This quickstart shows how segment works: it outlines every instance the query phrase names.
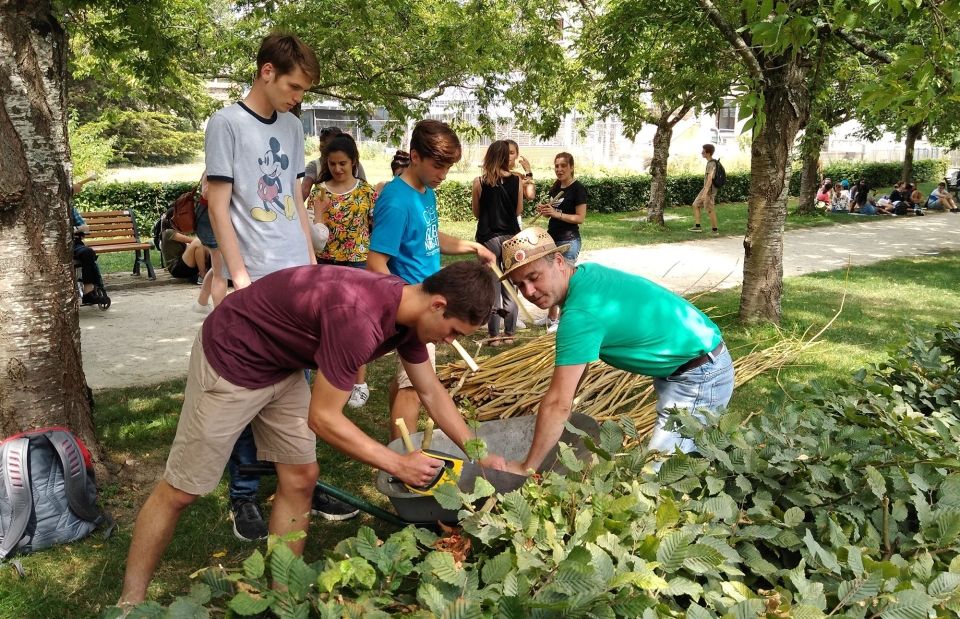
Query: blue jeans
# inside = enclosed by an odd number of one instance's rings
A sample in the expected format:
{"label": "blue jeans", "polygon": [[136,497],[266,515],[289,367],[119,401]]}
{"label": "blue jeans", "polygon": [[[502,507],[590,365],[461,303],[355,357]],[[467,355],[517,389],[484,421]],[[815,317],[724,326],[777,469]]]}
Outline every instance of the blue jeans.
{"label": "blue jeans", "polygon": [[701,366],[675,376],[654,379],[654,388],[657,394],[657,405],[658,419],[648,447],[669,454],[673,454],[678,446],[683,454],[695,450],[695,445],[691,439],[682,438],[677,432],[667,431],[664,427],[669,409],[682,408],[690,410],[694,416],[704,422],[704,416],[696,411],[701,408],[713,411],[726,406],[732,396],[734,384],[734,371],[732,359],[725,347],[723,351],[710,361]]}
{"label": "blue jeans", "polygon": [[581,238],[577,237],[569,240],[565,240],[557,243],[556,245],[569,244],[569,248],[563,253],[564,257],[572,262],[576,262],[577,259],[581,250],[582,244]]}
{"label": "blue jeans", "polygon": [[228,470],[230,479],[229,488],[229,497],[232,502],[238,499],[244,499],[255,500],[259,486],[260,480],[259,475],[240,475],[239,466],[258,463],[256,446],[251,425],[247,425],[238,438],[235,444],[228,463]]}

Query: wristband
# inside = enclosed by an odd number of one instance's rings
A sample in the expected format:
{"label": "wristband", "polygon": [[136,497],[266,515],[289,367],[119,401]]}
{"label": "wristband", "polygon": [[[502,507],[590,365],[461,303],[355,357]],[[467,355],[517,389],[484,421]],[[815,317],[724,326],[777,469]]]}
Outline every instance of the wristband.
{"label": "wristband", "polygon": [[531,172],[527,172],[525,175],[526,178],[532,179],[533,177],[533,173]]}

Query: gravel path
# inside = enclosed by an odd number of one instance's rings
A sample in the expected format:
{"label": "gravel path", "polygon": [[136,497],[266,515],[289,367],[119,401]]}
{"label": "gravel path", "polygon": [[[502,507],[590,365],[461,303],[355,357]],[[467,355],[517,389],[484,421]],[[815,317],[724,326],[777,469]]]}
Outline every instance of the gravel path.
{"label": "gravel path", "polygon": [[[112,306],[106,312],[86,306],[80,310],[80,324],[87,383],[94,389],[147,385],[185,376],[191,345],[204,317],[190,310],[198,291],[196,286],[174,284],[111,292]],[[919,218],[900,218],[787,232],[785,236],[784,275],[790,276],[841,268],[847,264],[862,265],[890,258],[936,254],[942,251],[960,251],[960,214],[934,214]],[[642,275],[677,292],[686,292],[737,286],[742,283],[742,236],[713,238],[706,236],[689,242],[628,247],[584,252],[581,260],[596,262]]]}

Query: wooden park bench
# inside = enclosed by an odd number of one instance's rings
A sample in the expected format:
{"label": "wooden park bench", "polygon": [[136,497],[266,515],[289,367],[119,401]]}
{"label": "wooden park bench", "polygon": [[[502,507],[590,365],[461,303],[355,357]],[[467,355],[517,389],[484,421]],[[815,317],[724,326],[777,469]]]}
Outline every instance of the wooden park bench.
{"label": "wooden park bench", "polygon": [[105,253],[135,251],[132,273],[136,275],[140,275],[141,264],[145,264],[150,280],[157,279],[150,258],[150,251],[153,247],[152,242],[142,242],[132,211],[127,210],[117,211],[87,211],[80,213],[91,231],[83,236],[83,241],[85,245],[92,248],[98,254]]}

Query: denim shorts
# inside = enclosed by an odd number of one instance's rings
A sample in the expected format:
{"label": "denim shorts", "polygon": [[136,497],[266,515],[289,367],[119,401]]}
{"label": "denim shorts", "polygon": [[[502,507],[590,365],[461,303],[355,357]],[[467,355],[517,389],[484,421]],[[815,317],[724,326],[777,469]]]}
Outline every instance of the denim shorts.
{"label": "denim shorts", "polygon": [[317,265],[322,265],[343,266],[362,269],[366,269],[367,265],[367,261],[356,261],[356,262],[332,260],[317,258]]}
{"label": "denim shorts", "polygon": [[734,367],[729,351],[725,349],[711,361],[678,375],[654,379],[654,388],[657,394],[658,419],[648,447],[669,454],[673,454],[677,446],[684,454],[696,449],[692,440],[683,438],[676,432],[664,430],[664,426],[669,410],[676,408],[689,409],[700,421],[704,420],[698,409],[714,411],[727,405],[732,395],[734,386]]}
{"label": "denim shorts", "polygon": [[566,240],[556,243],[558,245],[569,244],[569,248],[562,254],[566,259],[572,262],[576,262],[577,259],[581,250],[582,244],[581,238],[577,237],[572,239]]}
{"label": "denim shorts", "polygon": [[217,249],[218,245],[214,234],[209,216],[209,211],[207,207],[202,207],[198,206],[195,211],[196,219],[195,227],[196,234],[203,246],[213,249]]}

